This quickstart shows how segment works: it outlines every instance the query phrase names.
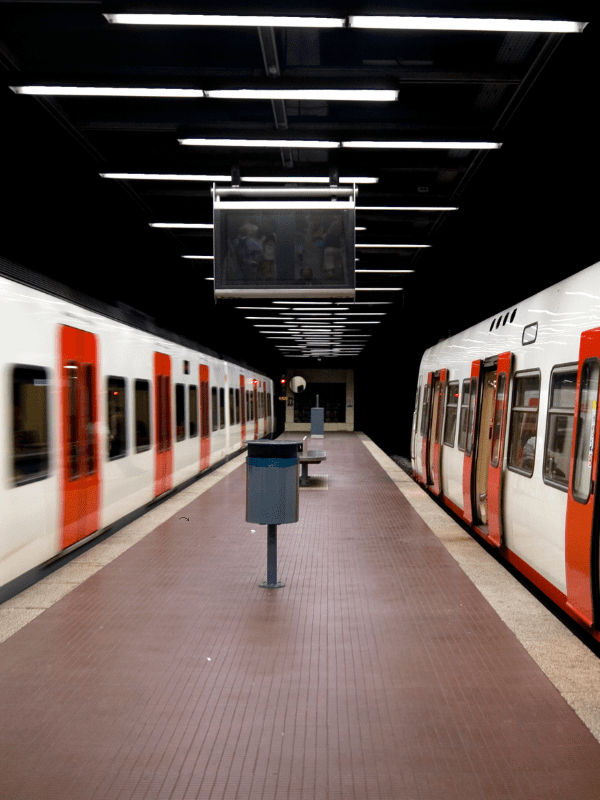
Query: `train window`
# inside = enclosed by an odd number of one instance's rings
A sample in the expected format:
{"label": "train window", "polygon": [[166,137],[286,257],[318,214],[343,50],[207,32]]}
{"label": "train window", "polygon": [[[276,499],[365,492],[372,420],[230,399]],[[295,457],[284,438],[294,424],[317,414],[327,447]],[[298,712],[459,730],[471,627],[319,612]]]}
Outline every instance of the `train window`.
{"label": "train window", "polygon": [[229,423],[232,427],[235,423],[235,419],[234,396],[234,388],[229,388]]}
{"label": "train window", "polygon": [[219,388],[219,413],[220,427],[222,430],[225,426],[225,392],[224,388]]}
{"label": "train window", "polygon": [[422,402],[421,427],[420,432],[422,437],[425,437],[427,434],[427,429],[429,413],[429,405],[431,388],[431,384],[426,384],[424,387]]}
{"label": "train window", "polygon": [[188,386],[189,402],[189,436],[194,437],[198,435],[198,416],[197,393],[197,387],[193,385]]}
{"label": "train window", "polygon": [[46,478],[49,473],[48,418],[48,380],[46,370],[40,367],[14,366],[12,384],[13,404],[12,414],[13,422],[13,477],[14,485],[21,485]]}
{"label": "train window", "polygon": [[135,380],[135,451],[138,452],[148,450],[150,446],[150,417],[149,382],[145,380]]}
{"label": "train window", "polygon": [[470,392],[468,412],[467,433],[465,451],[466,455],[471,456],[473,449],[473,443],[475,424],[475,415],[478,390],[478,377],[471,377],[470,382]]}
{"label": "train window", "polygon": [[511,315],[510,319],[510,323],[512,323],[514,320],[516,315],[517,309],[514,309]]}
{"label": "train window", "polygon": [[580,503],[587,503],[591,492],[592,472],[595,436],[595,425],[597,412],[600,363],[597,358],[585,360],[582,368],[579,395],[579,404],[573,480],[573,498]]}
{"label": "train window", "polygon": [[466,446],[467,431],[468,413],[470,394],[470,379],[468,379],[463,381],[462,388],[461,404],[460,413],[459,426],[458,449],[464,451]]}
{"label": "train window", "polygon": [[176,441],[181,441],[185,439],[185,385],[177,383],[175,387],[175,399],[176,421]]}
{"label": "train window", "polygon": [[212,431],[218,430],[218,420],[219,422],[218,414],[217,387],[212,387],[211,392],[212,404]]}
{"label": "train window", "polygon": [[236,387],[235,392],[235,418],[236,424],[240,424],[240,389]]}
{"label": "train window", "polygon": [[443,444],[454,448],[456,428],[459,393],[459,381],[453,381],[448,384],[448,392],[446,405],[446,409]]}
{"label": "train window", "polygon": [[530,372],[515,375],[513,387],[513,398],[509,439],[508,462],[508,468],[530,477],[533,473],[535,456],[540,388],[540,372]]}
{"label": "train window", "polygon": [[494,413],[491,461],[492,467],[497,467],[499,462],[503,413],[504,412],[506,393],[506,384],[507,376],[504,372],[499,375],[497,379],[495,403]]}
{"label": "train window", "polygon": [[544,469],[543,478],[546,483],[566,491],[568,487],[569,474],[574,418],[574,412],[577,376],[577,364],[554,369],[550,381],[550,390],[544,459]]}
{"label": "train window", "polygon": [[110,460],[123,457],[127,454],[126,437],[126,411],[125,380],[119,377],[109,376],[107,380],[107,411],[108,433],[108,456]]}

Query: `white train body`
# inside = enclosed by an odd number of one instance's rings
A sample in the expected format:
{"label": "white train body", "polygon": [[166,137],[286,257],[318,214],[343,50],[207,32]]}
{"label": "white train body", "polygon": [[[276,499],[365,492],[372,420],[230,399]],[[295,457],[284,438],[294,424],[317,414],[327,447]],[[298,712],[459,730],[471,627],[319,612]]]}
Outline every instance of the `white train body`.
{"label": "white train body", "polygon": [[[137,328],[0,275],[0,359],[3,390],[0,394],[0,509],[0,587],[7,587],[60,553],[69,550],[242,449],[245,440],[265,437],[274,431],[273,383],[268,377],[209,354]],[[157,354],[167,366],[165,382],[168,392],[158,399]],[[84,341],[86,352],[78,349]]]}
{"label": "white train body", "polygon": [[413,476],[424,485],[576,619],[596,636],[600,627],[598,515],[595,504],[600,422],[596,420],[600,361],[600,267],[599,263],[487,320],[426,350],[420,366],[411,442]]}

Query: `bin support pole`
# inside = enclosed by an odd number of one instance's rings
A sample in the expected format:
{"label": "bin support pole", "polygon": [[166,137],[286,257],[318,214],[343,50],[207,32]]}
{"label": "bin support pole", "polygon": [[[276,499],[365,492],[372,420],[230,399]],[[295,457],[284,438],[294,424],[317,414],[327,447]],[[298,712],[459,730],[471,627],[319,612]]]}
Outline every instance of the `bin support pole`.
{"label": "bin support pole", "polygon": [[267,580],[259,584],[260,587],[272,589],[284,587],[285,583],[277,581],[277,524],[267,524]]}

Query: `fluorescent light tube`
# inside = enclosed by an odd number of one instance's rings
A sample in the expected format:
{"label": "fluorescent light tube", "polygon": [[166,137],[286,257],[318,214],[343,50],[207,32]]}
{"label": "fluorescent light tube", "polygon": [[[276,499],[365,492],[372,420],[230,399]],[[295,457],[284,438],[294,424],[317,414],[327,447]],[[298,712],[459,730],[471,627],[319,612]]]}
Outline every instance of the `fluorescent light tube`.
{"label": "fluorescent light tube", "polygon": [[297,100],[334,101],[351,101],[392,102],[398,99],[398,90],[368,89],[217,89],[204,91],[205,96],[213,99],[260,100]]}
{"label": "fluorescent light tube", "polygon": [[182,258],[187,259],[212,260],[214,260],[214,255],[183,255]]}
{"label": "fluorescent light tube", "polygon": [[[219,182],[231,183],[231,175],[177,174],[141,173],[100,173],[100,177],[125,180],[153,180]],[[318,184],[329,184],[329,177],[312,177],[304,176],[298,177],[288,176],[265,176],[247,177],[241,176],[241,183],[295,183]],[[339,179],[340,183],[349,184],[373,184],[378,183],[379,179],[375,177],[348,177]]]}
{"label": "fluorescent light tube", "polygon": [[254,202],[250,201],[220,201],[215,204],[215,209],[238,210],[292,210],[296,209],[317,210],[355,209],[354,201],[337,201],[333,203],[330,201],[258,201]]}
{"label": "fluorescent light tube", "polygon": [[340,143],[331,141],[300,140],[250,139],[223,139],[187,138],[178,140],[181,145],[205,146],[246,147],[272,147],[279,148],[283,147],[294,148],[310,148],[331,149],[340,147]]}
{"label": "fluorescent light tube", "polygon": [[356,287],[355,291],[403,291],[403,288],[399,287],[389,287],[385,288],[375,287]]}
{"label": "fluorescent light tube", "polygon": [[394,29],[405,30],[447,30],[470,31],[525,32],[550,33],[560,33],[581,32],[588,23],[556,20],[530,20],[508,19],[406,16],[358,16],[350,15],[349,20],[349,27]]}
{"label": "fluorescent light tube", "polygon": [[89,96],[134,97],[160,97],[183,98],[204,98],[205,92],[201,89],[167,88],[107,87],[91,87],[28,85],[26,86],[14,86],[8,87],[18,94],[41,95]]}
{"label": "fluorescent light tube", "polygon": [[379,249],[400,248],[428,248],[432,245],[424,244],[365,244],[357,243],[354,248],[375,248]]}
{"label": "fluorescent light tube", "polygon": [[359,269],[354,271],[357,273],[397,273],[395,274],[404,273],[413,273],[415,270],[404,270],[382,269]]}
{"label": "fluorescent light tube", "polygon": [[458,210],[458,207],[434,207],[430,206],[426,207],[419,207],[409,206],[405,207],[397,206],[357,206],[356,211],[366,210],[389,211],[432,211],[436,212]]}
{"label": "fluorescent light tube", "polygon": [[[330,184],[330,177],[280,176],[267,176],[245,177],[242,176],[241,183],[296,183],[319,184]],[[340,184],[373,184],[378,183],[379,178],[373,177],[339,177]]]}
{"label": "fluorescent light tube", "polygon": [[341,146],[345,148],[386,149],[450,149],[454,150],[461,149],[467,150],[478,149],[499,149],[503,144],[495,142],[483,142],[475,141],[471,142],[449,141],[342,141]]}
{"label": "fluorescent light tube", "polygon": [[145,173],[100,173],[100,177],[124,180],[157,180],[180,181],[224,182],[231,182],[231,174],[227,175],[186,174],[167,174]]}
{"label": "fluorescent light tube", "polygon": [[262,27],[311,27],[322,28],[345,27],[345,18],[300,17],[290,16],[236,15],[173,14],[155,14],[117,13],[117,14],[103,14],[109,23],[118,24],[194,26],[239,26]]}
{"label": "fluorescent light tube", "polygon": [[149,223],[150,227],[163,228],[170,228],[193,229],[213,229],[214,227],[213,223]]}

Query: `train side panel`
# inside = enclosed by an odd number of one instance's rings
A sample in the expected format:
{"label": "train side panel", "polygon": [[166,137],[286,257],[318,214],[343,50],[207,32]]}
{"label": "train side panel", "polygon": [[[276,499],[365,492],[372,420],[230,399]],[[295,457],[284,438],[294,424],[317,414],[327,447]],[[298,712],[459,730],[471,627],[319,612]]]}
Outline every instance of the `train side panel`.
{"label": "train side panel", "polygon": [[[4,387],[0,395],[0,496],[0,587],[58,555],[61,550],[89,534],[70,527],[64,536],[65,510],[90,517],[85,491],[80,495],[72,489],[93,474],[97,502],[92,533],[151,503],[156,493],[157,408],[162,418],[161,443],[171,452],[164,487],[179,485],[244,447],[241,413],[243,399],[240,395],[237,411],[235,390],[243,383],[272,391],[272,381],[260,375],[115,320],[0,276],[0,370]],[[272,431],[273,417],[258,419],[256,395],[252,392],[253,415],[247,439]],[[163,380],[160,405],[154,371],[157,357],[169,366],[168,382]]]}
{"label": "train side panel", "polygon": [[[445,398],[444,425],[440,438],[441,500],[460,516],[465,516],[463,496],[469,495],[471,487],[465,484],[465,446],[468,430],[463,430],[463,446],[460,450],[460,429],[472,424],[474,469],[473,480],[478,487],[477,460],[482,451],[489,460],[489,448],[483,444],[486,437],[493,437],[496,420],[491,410],[489,418],[482,421],[482,409],[473,420],[463,407],[472,365],[479,358],[483,374],[495,382],[494,361],[501,353],[512,353],[512,371],[508,388],[509,397],[502,464],[501,515],[502,534],[500,548],[510,560],[568,610],[566,570],[565,531],[568,496],[567,489],[573,428],[574,376],[576,372],[581,338],[584,331],[600,326],[600,264],[586,270],[494,317],[429,349],[423,356],[418,379],[420,399],[413,429],[411,455],[414,477],[426,486],[433,483],[430,463],[433,442],[422,436],[423,415],[429,413],[424,429],[432,435],[431,403],[428,410],[423,397],[428,378],[447,370],[448,391]],[[454,411],[448,409],[448,395],[451,384],[458,382],[458,403]],[[477,509],[472,526],[486,539],[489,535],[485,521],[477,517]],[[569,408],[561,408],[553,398],[558,385],[562,397],[568,396]],[[598,564],[588,563],[587,582],[597,582]],[[475,509],[486,502],[484,491],[479,498],[474,490],[471,496]],[[455,434],[448,433],[454,415]]]}

